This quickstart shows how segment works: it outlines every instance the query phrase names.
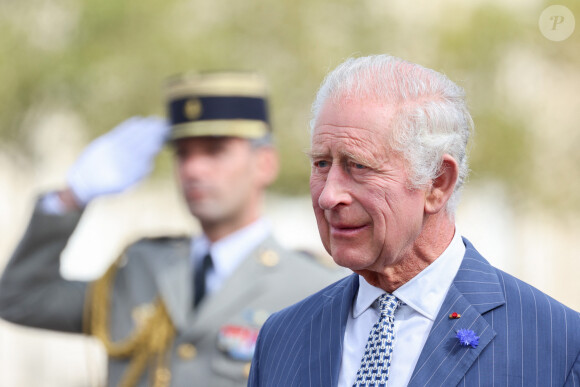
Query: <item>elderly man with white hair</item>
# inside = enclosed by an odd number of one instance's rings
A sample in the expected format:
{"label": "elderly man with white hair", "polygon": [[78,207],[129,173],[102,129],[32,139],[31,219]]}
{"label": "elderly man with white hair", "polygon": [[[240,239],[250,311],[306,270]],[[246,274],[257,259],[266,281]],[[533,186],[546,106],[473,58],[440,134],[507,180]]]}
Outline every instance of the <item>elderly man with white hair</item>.
{"label": "elderly man with white hair", "polygon": [[328,75],[321,87],[313,106],[310,185],[313,206],[322,242],[337,264],[351,269],[355,273],[302,301],[271,316],[261,329],[252,364],[249,386],[468,386],[489,385],[580,386],[580,315],[523,282],[490,265],[455,226],[454,214],[460,191],[468,172],[466,148],[473,123],[461,88],[440,73],[394,57],[379,55],[347,60]]}

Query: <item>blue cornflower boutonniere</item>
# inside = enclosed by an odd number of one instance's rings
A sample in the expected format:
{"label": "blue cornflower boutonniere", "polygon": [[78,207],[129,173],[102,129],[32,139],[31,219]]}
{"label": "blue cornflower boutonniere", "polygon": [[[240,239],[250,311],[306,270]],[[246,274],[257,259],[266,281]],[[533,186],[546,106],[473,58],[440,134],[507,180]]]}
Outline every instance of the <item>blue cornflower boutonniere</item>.
{"label": "blue cornflower boutonniere", "polygon": [[478,346],[480,337],[476,335],[474,331],[467,329],[460,329],[459,331],[458,329],[456,336],[459,341],[460,345],[465,347],[470,346],[474,348]]}

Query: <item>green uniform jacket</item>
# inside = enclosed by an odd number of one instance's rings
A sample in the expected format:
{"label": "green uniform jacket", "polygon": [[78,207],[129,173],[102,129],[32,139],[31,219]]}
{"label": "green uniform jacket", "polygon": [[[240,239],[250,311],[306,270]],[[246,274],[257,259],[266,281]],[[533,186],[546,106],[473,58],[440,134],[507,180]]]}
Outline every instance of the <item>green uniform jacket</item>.
{"label": "green uniform jacket", "polygon": [[[193,280],[190,258],[190,238],[159,238],[141,240],[127,249],[117,271],[111,295],[109,329],[112,340],[127,338],[158,296],[162,299],[176,331],[175,338],[166,357],[171,376],[170,386],[245,386],[249,372],[248,344],[241,340],[247,330],[259,328],[268,315],[299,300],[344,276],[344,272],[324,265],[313,258],[284,249],[270,237],[245,259],[217,293],[209,296],[194,310],[192,306]],[[88,282],[64,280],[60,274],[60,256],[81,217],[80,212],[61,216],[43,214],[37,207],[26,232],[0,279],[0,317],[15,323],[33,327],[69,332],[82,333]],[[108,386],[117,386],[128,365],[128,360],[109,357]],[[139,386],[151,385],[152,376],[149,368],[140,379]]]}

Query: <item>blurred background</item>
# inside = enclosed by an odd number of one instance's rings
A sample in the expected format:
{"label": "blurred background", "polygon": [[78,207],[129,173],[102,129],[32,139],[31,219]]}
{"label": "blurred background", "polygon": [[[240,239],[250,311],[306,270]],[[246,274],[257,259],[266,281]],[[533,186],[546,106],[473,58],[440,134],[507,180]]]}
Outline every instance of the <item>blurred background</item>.
{"label": "blurred background", "polygon": [[[154,0],[150,1],[76,0],[2,0],[0,8],[0,271],[23,234],[37,194],[63,185],[67,170],[87,143],[132,115],[164,115],[163,82],[168,76],[185,71],[227,69],[255,70],[267,76],[271,86],[271,115],[282,159],[281,177],[270,191],[267,210],[279,239],[289,246],[323,254],[308,195],[309,162],[303,152],[308,148],[310,103],[325,74],[349,56],[390,53],[444,73],[465,88],[476,128],[471,147],[471,173],[456,219],[461,233],[469,238],[489,261],[580,311],[580,261],[576,243],[580,234],[580,96],[580,39],[570,16],[580,18],[580,1],[568,0],[554,2],[538,0],[487,1],[321,0]],[[141,236],[191,233],[198,230],[176,193],[171,155],[164,151],[151,178],[128,193],[93,202],[62,258],[63,276],[90,280],[100,275],[126,244]],[[0,321],[0,386],[97,386],[102,382],[105,363],[101,347],[91,339],[18,327]],[[551,18],[541,29],[542,12],[555,3],[571,11],[564,20]],[[566,39],[552,35],[561,27],[573,30]]]}

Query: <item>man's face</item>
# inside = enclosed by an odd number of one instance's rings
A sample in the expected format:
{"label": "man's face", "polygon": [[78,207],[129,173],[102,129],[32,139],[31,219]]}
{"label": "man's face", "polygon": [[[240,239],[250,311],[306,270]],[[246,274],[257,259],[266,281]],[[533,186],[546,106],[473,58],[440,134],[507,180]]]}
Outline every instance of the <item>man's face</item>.
{"label": "man's face", "polygon": [[175,148],[177,167],[177,173],[182,192],[192,215],[199,219],[202,224],[212,226],[231,223],[234,228],[241,227],[254,220],[256,214],[253,212],[258,205],[262,183],[258,181],[257,151],[253,149],[249,141],[240,138],[230,137],[196,137],[177,140],[174,144]]}
{"label": "man's face", "polygon": [[422,228],[425,198],[424,191],[409,189],[403,160],[389,149],[388,140],[393,109],[364,101],[343,100],[336,103],[327,101],[320,113],[313,131],[311,155],[312,163],[310,186],[313,205],[322,242],[337,264],[355,270],[365,270],[380,271],[386,267],[401,263],[407,253],[412,253],[413,245]]}

